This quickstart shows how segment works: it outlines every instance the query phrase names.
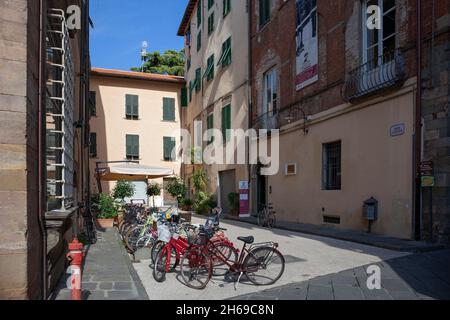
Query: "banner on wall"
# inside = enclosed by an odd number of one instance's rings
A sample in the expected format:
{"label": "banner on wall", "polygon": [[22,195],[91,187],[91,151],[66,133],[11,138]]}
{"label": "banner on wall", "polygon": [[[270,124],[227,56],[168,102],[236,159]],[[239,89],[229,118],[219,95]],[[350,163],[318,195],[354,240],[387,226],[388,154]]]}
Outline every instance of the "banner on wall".
{"label": "banner on wall", "polygon": [[318,51],[317,4],[317,0],[296,0],[297,21],[296,36],[296,89],[297,91],[302,89],[318,80]]}

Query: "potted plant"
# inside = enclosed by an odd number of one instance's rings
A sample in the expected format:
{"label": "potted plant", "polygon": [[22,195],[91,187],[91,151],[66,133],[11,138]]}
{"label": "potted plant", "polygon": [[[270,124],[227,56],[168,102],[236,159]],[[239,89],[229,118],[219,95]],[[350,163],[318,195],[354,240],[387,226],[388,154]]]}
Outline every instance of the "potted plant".
{"label": "potted plant", "polygon": [[100,227],[105,229],[114,227],[114,222],[118,215],[118,210],[115,204],[114,198],[107,194],[102,193],[99,197],[99,200],[97,216],[97,222]]}
{"label": "potted plant", "polygon": [[187,192],[187,188],[183,181],[179,178],[175,178],[175,179],[170,180],[166,187],[166,191],[173,197],[177,199],[178,204],[181,205],[182,200],[185,198]]}
{"label": "potted plant", "polygon": [[160,196],[161,192],[161,187],[158,183],[154,182],[153,182],[151,183],[150,183],[147,189],[147,195],[150,197],[152,197],[153,203],[153,208],[155,208],[155,196]]}

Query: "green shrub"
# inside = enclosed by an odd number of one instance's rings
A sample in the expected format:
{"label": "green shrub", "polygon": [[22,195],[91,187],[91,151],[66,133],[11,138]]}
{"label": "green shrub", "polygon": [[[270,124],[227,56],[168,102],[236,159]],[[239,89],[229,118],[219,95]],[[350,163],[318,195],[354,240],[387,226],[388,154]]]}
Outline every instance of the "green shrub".
{"label": "green shrub", "polygon": [[192,180],[196,193],[205,192],[206,190],[208,179],[206,173],[203,169],[198,169],[194,171],[192,178]]}
{"label": "green shrub", "polygon": [[179,203],[179,204],[183,210],[188,211],[192,210],[193,204],[194,206],[194,201],[192,199],[188,198],[183,198]]}
{"label": "green shrub", "polygon": [[239,193],[233,192],[228,194],[228,199],[231,209],[232,213],[236,214],[239,212],[240,204],[240,197]]}
{"label": "green shrub", "polygon": [[217,202],[214,199],[212,194],[205,192],[202,191],[197,193],[196,198],[194,204],[194,209],[197,214],[205,215],[209,214],[210,210],[215,207],[217,206]]}
{"label": "green shrub", "polygon": [[186,195],[187,191],[187,187],[186,186],[182,180],[178,178],[174,179],[172,179],[167,185],[166,190],[172,197],[176,198],[180,206],[182,201]]}
{"label": "green shrub", "polygon": [[117,217],[118,215],[118,211],[113,197],[107,194],[102,193],[99,197],[99,209],[97,214],[97,218],[104,219],[113,219]]}
{"label": "green shrub", "polygon": [[132,182],[128,181],[118,181],[113,191],[112,195],[114,199],[116,199],[120,200],[120,202],[124,203],[124,199],[133,197],[135,193],[135,186]]}

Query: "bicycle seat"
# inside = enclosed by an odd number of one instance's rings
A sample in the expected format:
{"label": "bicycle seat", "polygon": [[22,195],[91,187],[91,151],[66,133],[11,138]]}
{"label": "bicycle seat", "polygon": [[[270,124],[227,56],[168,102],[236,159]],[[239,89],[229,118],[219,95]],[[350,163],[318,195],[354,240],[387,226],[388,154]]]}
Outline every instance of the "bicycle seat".
{"label": "bicycle seat", "polygon": [[238,240],[242,241],[247,244],[253,244],[254,242],[254,237],[252,236],[248,236],[250,237],[238,237]]}

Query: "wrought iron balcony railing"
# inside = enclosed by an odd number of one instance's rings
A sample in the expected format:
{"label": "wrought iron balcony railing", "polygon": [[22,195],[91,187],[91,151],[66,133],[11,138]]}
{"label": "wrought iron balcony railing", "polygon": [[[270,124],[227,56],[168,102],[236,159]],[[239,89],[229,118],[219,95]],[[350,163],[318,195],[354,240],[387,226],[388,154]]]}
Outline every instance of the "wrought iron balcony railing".
{"label": "wrought iron balcony railing", "polygon": [[270,111],[258,117],[253,123],[253,128],[257,130],[265,129],[268,130],[274,130],[279,128],[279,121],[278,112]]}
{"label": "wrought iron balcony railing", "polygon": [[345,82],[343,90],[343,96],[347,101],[352,102],[360,98],[376,93],[381,90],[401,84],[405,77],[405,62],[403,54],[397,50],[395,51],[376,58],[364,64],[350,72]]}

